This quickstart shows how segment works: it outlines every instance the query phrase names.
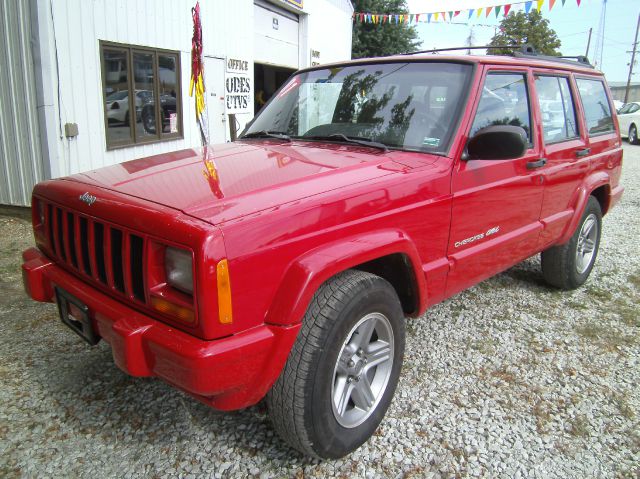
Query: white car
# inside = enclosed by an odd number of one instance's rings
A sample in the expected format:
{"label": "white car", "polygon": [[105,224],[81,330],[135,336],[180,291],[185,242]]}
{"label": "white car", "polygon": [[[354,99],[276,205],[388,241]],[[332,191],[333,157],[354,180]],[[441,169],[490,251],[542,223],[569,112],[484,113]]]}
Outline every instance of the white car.
{"label": "white car", "polygon": [[[129,111],[128,90],[119,91],[109,94],[106,98],[106,103],[107,117],[110,122],[118,122],[127,125],[129,124]],[[136,121],[138,121],[142,104],[153,96],[152,92],[145,90],[136,90]]]}
{"label": "white car", "polygon": [[631,102],[625,104],[618,113],[618,117],[621,137],[628,138],[629,144],[640,144],[638,137],[638,132],[640,128],[640,102]]}

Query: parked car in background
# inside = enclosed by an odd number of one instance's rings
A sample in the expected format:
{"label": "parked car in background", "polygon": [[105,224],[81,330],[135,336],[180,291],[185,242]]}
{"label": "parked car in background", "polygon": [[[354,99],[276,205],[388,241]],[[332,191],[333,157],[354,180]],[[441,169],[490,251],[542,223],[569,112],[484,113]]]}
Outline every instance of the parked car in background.
{"label": "parked car in background", "polygon": [[618,112],[619,112],[622,107],[624,106],[624,102],[617,100],[613,100],[614,107],[617,113]]}
{"label": "parked car in background", "polygon": [[639,144],[638,132],[640,128],[640,102],[625,103],[618,113],[618,118],[621,137],[627,138],[630,144]]}
{"label": "parked car in background", "polygon": [[[128,90],[112,92],[106,98],[106,102],[107,118],[109,122],[118,122],[129,126],[129,117],[130,119],[129,107]],[[136,114],[136,122],[140,117],[141,106],[151,98],[152,98],[152,92],[147,90],[136,90],[136,100],[135,104]]]}
{"label": "parked car in background", "polygon": [[[621,197],[622,145],[611,98],[603,74],[587,63],[523,54],[516,56],[453,56],[421,54],[359,60],[313,67],[295,73],[261,110],[236,142],[163,154],[40,183],[33,190],[32,216],[35,246],[22,253],[25,291],[36,301],[57,302],[61,320],[88,343],[109,342],[116,365],[133,376],[156,376],[218,410],[234,410],[254,405],[264,397],[275,429],[289,445],[312,457],[339,458],[360,446],[375,432],[393,398],[402,368],[407,317],[420,317],[431,306],[540,252],[542,275],[549,285],[566,291],[585,284],[596,261],[604,217]],[[162,126],[175,109],[175,98],[161,96],[161,108],[147,101],[149,116],[157,108]],[[429,400],[416,397],[416,409],[431,407]],[[34,330],[33,341],[52,341]]]}

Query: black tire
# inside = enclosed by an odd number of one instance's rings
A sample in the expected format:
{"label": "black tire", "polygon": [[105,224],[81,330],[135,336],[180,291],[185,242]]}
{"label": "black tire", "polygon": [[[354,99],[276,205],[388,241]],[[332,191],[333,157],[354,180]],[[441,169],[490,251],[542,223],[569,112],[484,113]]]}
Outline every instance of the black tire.
{"label": "black tire", "polygon": [[141,118],[144,130],[150,134],[156,134],[156,130],[155,113],[153,108],[147,107],[142,110]]}
{"label": "black tire", "polygon": [[632,124],[629,129],[628,136],[628,140],[630,144],[636,145],[640,144],[640,141],[638,137],[638,133],[636,125]]}
{"label": "black tire", "polygon": [[124,124],[125,126],[129,126],[129,112],[128,110],[125,114],[124,120]]}
{"label": "black tire", "polygon": [[[599,247],[602,228],[602,213],[599,203],[594,196],[590,196],[581,219],[571,239],[565,244],[552,247],[542,252],[541,259],[543,276],[547,283],[558,288],[568,290],[574,289],[585,283],[595,263]],[[587,221],[592,221],[594,218],[597,229],[593,241],[593,253],[589,260],[582,264],[578,257],[578,251],[581,242],[580,238],[583,228],[587,226]]]}
{"label": "black tire", "polygon": [[[371,437],[381,421],[392,400],[401,370],[405,343],[405,324],[404,315],[396,292],[386,280],[372,274],[354,270],[349,270],[339,274],[323,284],[315,294],[303,320],[302,328],[279,378],[266,397],[269,413],[276,431],[292,447],[309,456],[319,458],[340,458],[357,448]],[[354,329],[373,314],[388,318],[385,328],[391,332],[392,346],[384,363],[367,370],[360,369],[357,377],[347,377],[359,383],[361,372],[365,377],[373,373],[373,384],[381,366],[388,377],[368,411],[355,408],[355,403],[345,401],[346,409],[353,404],[349,413],[368,415],[362,418],[362,423],[345,427],[338,422],[333,395],[339,368],[339,355],[345,362],[345,352],[351,337],[355,338],[359,331]],[[375,331],[371,337],[377,342],[365,343],[373,346],[380,341]],[[352,393],[343,396],[350,399]]]}

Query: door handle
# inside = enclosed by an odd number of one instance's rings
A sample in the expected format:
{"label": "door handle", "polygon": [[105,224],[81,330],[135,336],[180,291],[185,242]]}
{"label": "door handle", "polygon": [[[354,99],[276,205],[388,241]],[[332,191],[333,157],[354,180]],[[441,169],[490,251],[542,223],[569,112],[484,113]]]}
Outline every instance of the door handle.
{"label": "door handle", "polygon": [[586,156],[590,154],[591,150],[590,148],[584,148],[586,149],[576,150],[575,153],[576,157],[578,157],[578,158]]}
{"label": "door handle", "polygon": [[547,164],[547,159],[545,158],[541,158],[540,160],[527,162],[526,165],[527,169],[534,169],[539,168]]}

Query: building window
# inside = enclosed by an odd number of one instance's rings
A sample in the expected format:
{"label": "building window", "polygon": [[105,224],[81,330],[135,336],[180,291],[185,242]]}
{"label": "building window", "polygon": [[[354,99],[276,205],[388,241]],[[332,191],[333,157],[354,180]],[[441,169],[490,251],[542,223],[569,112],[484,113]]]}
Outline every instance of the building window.
{"label": "building window", "polygon": [[183,137],[180,72],[180,52],[130,45],[125,45],[101,41],[102,81],[104,101],[104,115],[107,150],[132,145],[170,140]]}

